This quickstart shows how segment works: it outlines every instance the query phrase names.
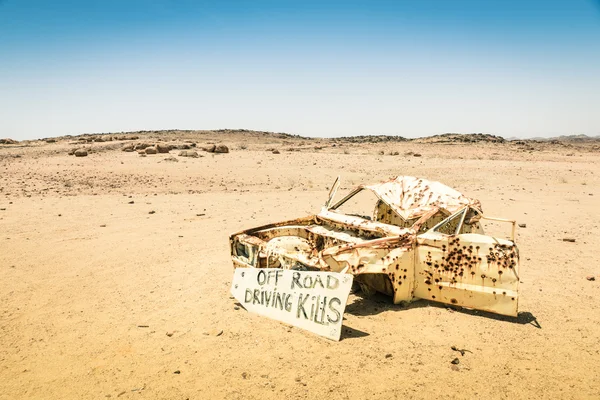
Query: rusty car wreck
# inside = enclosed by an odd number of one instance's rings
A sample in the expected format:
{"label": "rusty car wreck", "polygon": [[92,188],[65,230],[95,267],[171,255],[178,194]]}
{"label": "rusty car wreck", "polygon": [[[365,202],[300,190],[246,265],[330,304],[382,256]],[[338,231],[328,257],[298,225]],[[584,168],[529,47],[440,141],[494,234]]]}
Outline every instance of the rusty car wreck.
{"label": "rusty car wreck", "polygon": [[[519,254],[515,241],[515,221],[485,217],[479,201],[465,196],[453,189],[440,183],[408,176],[400,176],[384,183],[359,186],[337,202],[333,202],[339,183],[339,177],[331,189],[328,201],[317,215],[266,225],[230,235],[231,256],[235,267],[277,268],[350,273],[366,294],[380,292],[393,297],[394,304],[423,299],[516,317],[518,310]],[[375,195],[371,205],[372,215],[345,213],[340,209],[362,192],[369,192]],[[485,235],[481,221],[485,219],[512,223],[511,240]]]}

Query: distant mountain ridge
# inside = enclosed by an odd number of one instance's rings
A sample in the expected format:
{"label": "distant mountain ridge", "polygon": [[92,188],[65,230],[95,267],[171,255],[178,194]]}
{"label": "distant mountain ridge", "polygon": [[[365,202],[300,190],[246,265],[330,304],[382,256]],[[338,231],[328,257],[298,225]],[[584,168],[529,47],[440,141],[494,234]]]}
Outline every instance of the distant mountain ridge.
{"label": "distant mountain ridge", "polygon": [[[258,131],[246,129],[187,130],[181,129],[171,129],[169,130],[146,130],[126,132],[96,133],[87,133],[76,135],[66,135],[53,138],[41,138],[37,140],[51,142],[57,139],[87,138],[91,141],[118,140],[126,140],[129,135],[142,136],[157,134],[164,135],[174,135],[178,134],[197,135],[232,134],[255,138],[296,139],[311,141],[325,141],[359,143],[404,142],[449,144],[454,143],[505,143],[509,142],[572,143],[591,143],[600,142],[600,135],[590,136],[584,134],[566,135],[546,138],[542,137],[524,138],[513,137],[507,138],[497,135],[482,133],[447,133],[415,138],[408,138],[398,135],[384,135],[380,134],[333,137],[309,137],[281,132]],[[8,138],[0,140],[0,144],[16,144],[20,142]],[[23,142],[29,142],[34,140],[26,140]]]}

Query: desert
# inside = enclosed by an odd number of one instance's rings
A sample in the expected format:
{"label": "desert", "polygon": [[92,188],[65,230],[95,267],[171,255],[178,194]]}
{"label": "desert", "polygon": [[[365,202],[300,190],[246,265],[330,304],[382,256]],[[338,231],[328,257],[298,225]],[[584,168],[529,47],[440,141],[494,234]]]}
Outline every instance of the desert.
{"label": "desert", "polygon": [[[599,177],[600,141],[586,137],[564,137],[551,140],[508,140],[492,135],[443,135],[411,140],[393,136],[312,138],[286,134],[233,129],[214,131],[153,131],[95,134],[21,141],[0,141],[0,399],[127,398],[171,399],[386,398],[600,398],[600,298]],[[245,311],[229,294],[233,273],[228,240],[230,234],[250,227],[314,214],[325,203],[332,181],[341,176],[340,196],[358,184],[380,182],[398,175],[418,176],[444,183],[480,200],[487,214],[514,219],[520,224],[516,236],[521,259],[519,315],[515,319],[421,300],[405,305],[395,305],[383,296],[351,295],[344,316],[341,342],[332,342],[305,331]]]}

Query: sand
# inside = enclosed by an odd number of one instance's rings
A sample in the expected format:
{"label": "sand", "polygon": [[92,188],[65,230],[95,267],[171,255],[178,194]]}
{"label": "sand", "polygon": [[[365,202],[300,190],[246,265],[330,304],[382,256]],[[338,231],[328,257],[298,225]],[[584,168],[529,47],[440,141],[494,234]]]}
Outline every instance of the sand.
{"label": "sand", "polygon": [[[89,399],[112,398],[183,399],[228,399],[553,398],[600,398],[600,235],[600,152],[593,146],[494,143],[460,144],[402,142],[360,143],[324,141],[226,132],[209,135],[181,135],[175,139],[228,145],[231,153],[192,158],[177,157],[178,150],[144,157],[119,150],[124,142],[90,143],[88,157],[67,156],[71,139],[59,138],[56,143],[32,142],[0,146],[0,399]],[[341,195],[356,184],[380,182],[396,175],[412,175],[440,181],[482,202],[486,215],[516,219],[527,227],[518,229],[517,240],[521,254],[520,316],[516,319],[419,301],[407,306],[394,305],[384,295],[367,298],[351,295],[346,311],[341,342],[334,342],[244,311],[228,294],[233,272],[227,239],[230,233],[266,223],[317,213],[325,201],[328,189],[337,175],[342,177]],[[450,347],[470,350],[462,356]]]}

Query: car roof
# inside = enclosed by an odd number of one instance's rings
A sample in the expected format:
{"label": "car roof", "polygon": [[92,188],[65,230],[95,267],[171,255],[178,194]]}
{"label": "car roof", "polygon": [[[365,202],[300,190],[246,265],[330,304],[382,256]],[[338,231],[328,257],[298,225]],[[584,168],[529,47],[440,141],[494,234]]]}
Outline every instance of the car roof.
{"label": "car roof", "polygon": [[411,176],[399,176],[386,182],[372,185],[365,185],[361,187],[372,190],[381,200],[385,202],[402,217],[407,220],[418,218],[436,208],[445,209],[451,214],[468,205],[481,210],[481,205],[479,200],[470,198],[451,188],[441,183]]}

